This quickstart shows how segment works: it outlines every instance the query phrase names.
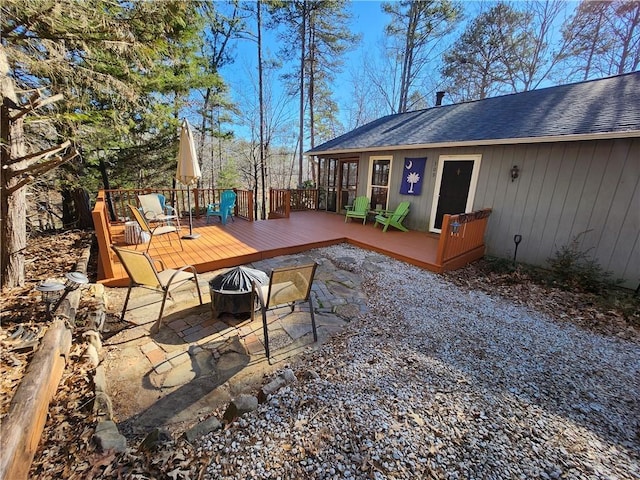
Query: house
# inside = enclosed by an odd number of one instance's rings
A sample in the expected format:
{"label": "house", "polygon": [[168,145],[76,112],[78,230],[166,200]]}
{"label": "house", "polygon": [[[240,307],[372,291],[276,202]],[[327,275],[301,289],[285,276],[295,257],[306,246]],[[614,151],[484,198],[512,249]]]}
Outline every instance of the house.
{"label": "house", "polygon": [[485,237],[486,254],[512,259],[516,250],[515,235],[522,237],[517,249],[517,261],[541,265],[561,247],[577,239],[580,249],[634,289],[640,280],[640,71],[628,74],[457,104],[386,116],[308,150],[317,159],[321,209],[339,212],[357,195],[366,194],[372,201],[372,208],[394,208],[402,199],[411,201],[411,209],[405,223],[410,229],[439,234],[444,214],[475,211],[487,207],[492,209]]}

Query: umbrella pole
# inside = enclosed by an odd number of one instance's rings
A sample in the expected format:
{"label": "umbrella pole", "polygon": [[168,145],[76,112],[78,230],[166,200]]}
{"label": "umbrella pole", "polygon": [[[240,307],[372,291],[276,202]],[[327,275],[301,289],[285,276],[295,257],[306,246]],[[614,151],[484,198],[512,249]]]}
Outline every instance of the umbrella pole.
{"label": "umbrella pole", "polygon": [[182,237],[182,239],[197,239],[200,235],[199,233],[195,233],[197,234],[192,233],[192,215],[190,199],[190,190],[188,186],[187,187],[188,206],[189,214],[189,234]]}

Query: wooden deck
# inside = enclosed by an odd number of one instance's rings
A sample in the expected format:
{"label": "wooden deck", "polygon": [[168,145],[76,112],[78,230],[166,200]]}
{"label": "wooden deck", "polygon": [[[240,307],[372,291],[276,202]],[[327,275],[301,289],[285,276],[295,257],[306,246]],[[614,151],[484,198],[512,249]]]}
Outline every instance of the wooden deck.
{"label": "wooden deck", "polygon": [[[376,251],[417,266],[440,273],[444,268],[436,263],[439,239],[437,235],[413,231],[401,232],[390,227],[384,234],[381,227],[374,228],[372,220],[365,225],[356,221],[345,223],[343,215],[314,211],[292,212],[290,218],[250,222],[237,218],[223,226],[216,218],[207,226],[204,219],[194,220],[193,232],[201,235],[196,240],[182,240],[183,250],[181,251],[175,235],[164,235],[154,239],[149,252],[152,257],[161,259],[168,268],[189,264],[194,265],[199,273],[240,265],[272,257],[302,252],[311,249],[346,242],[370,250]],[[126,274],[113,253],[109,252],[114,263],[114,277],[100,280],[107,286],[125,286],[129,282]],[[111,236],[114,245],[125,245],[123,225],[112,225]],[[182,234],[189,233],[189,227],[183,223]],[[137,246],[138,250],[146,249],[146,244]],[[173,245],[167,240],[171,236]]]}

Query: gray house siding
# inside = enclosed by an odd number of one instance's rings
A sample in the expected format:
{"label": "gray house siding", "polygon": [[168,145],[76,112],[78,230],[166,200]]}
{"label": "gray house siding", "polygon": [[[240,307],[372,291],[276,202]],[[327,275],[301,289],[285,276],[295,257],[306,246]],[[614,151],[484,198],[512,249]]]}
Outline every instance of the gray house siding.
{"label": "gray house siding", "polygon": [[[598,261],[603,268],[613,272],[615,276],[626,279],[629,286],[640,280],[640,254],[638,238],[640,229],[640,157],[640,139],[542,144],[511,147],[516,150],[512,155],[508,147],[497,147],[483,153],[483,162],[474,208],[489,206],[494,209],[488,225],[486,241],[488,254],[510,258],[514,251],[513,235],[523,235],[518,251],[518,260],[541,265],[560,247],[578,237],[580,248]],[[520,177],[514,181],[495,181],[501,171],[507,174],[509,167],[507,157],[520,167]]]}
{"label": "gray house siding", "polygon": [[[616,278],[623,278],[627,286],[635,288],[640,280],[640,138],[625,139],[470,147],[442,148],[366,153],[360,155],[359,195],[367,192],[369,159],[373,155],[389,155],[393,156],[388,207],[393,208],[402,200],[411,200],[411,211],[404,224],[414,230],[427,231],[436,181],[437,162],[441,155],[482,155],[473,209],[493,208],[486,234],[487,254],[512,259],[514,252],[514,234],[523,235],[518,250],[518,261],[541,265],[562,246],[579,237],[581,250],[589,253],[604,269],[612,272]],[[399,194],[404,158],[426,156],[425,182],[420,196],[405,196]],[[514,164],[520,168],[519,178],[511,182],[510,169]]]}

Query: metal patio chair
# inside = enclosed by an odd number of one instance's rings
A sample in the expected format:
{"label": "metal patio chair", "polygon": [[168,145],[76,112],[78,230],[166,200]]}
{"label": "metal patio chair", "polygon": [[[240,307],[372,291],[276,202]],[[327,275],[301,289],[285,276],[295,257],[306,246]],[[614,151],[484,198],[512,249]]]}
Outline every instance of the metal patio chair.
{"label": "metal patio chair", "polygon": [[[154,226],[150,226],[143,214],[133,205],[129,204],[128,206],[132,216],[133,220],[137,222],[140,228],[140,237],[138,243],[144,243],[142,232],[146,232],[150,236],[146,251],[148,252],[149,249],[154,237],[171,233],[175,233],[179,242],[181,250],[183,250],[181,239],[178,226],[158,224]],[[172,244],[170,235],[168,241]],[[136,248],[137,250],[137,243]]]}
{"label": "metal patio chair", "polygon": [[179,227],[179,217],[176,210],[171,205],[167,204],[165,196],[161,194],[151,193],[153,194],[142,194],[137,196],[139,202],[145,219],[150,222],[160,222],[170,224],[175,221]]}
{"label": "metal patio chair", "polygon": [[[141,287],[163,292],[163,297],[157,321],[151,329],[153,333],[157,332],[161,326],[163,313],[167,297],[171,298],[171,290],[176,288],[188,281],[192,281],[196,284],[200,305],[203,304],[201,292],[195,267],[191,265],[186,265],[178,269],[165,268],[164,263],[160,260],[154,260],[145,252],[140,252],[111,245],[128,275],[130,280],[120,319],[124,318],[131,292],[133,287]],[[160,266],[161,270],[156,269],[156,263]]]}
{"label": "metal patio chair", "polygon": [[[270,359],[270,354],[266,312],[284,305],[290,305],[292,313],[296,303],[308,302],[310,311],[314,342],[318,340],[312,299],[310,295],[315,273],[318,263],[304,265],[276,268],[271,273],[269,283],[264,285],[254,281],[252,290],[255,302],[256,296],[258,301],[262,316],[265,349],[266,357]],[[252,310],[251,320],[253,319],[256,311]]]}

